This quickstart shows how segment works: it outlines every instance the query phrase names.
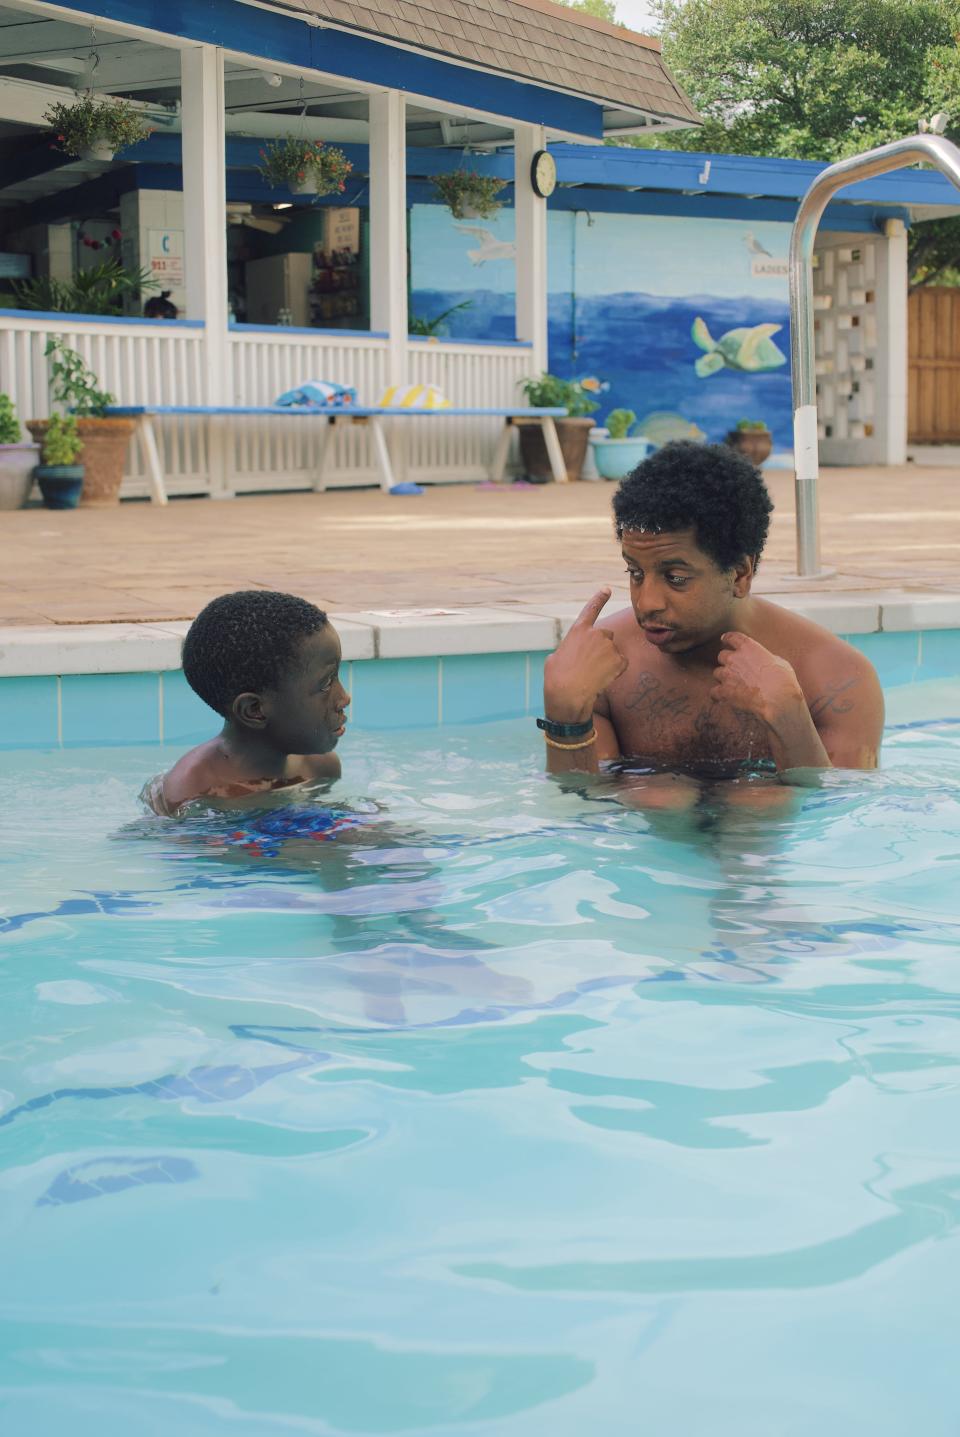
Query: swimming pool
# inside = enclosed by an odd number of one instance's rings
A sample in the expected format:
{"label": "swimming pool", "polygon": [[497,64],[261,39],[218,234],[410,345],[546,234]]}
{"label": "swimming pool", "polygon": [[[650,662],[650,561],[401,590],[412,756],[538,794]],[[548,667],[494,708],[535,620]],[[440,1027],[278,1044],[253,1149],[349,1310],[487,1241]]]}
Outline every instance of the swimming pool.
{"label": "swimming pool", "polygon": [[138,816],[134,792],[171,754],[152,747],[0,753],[3,1053],[0,1075],[0,1425],[5,1437],[318,1433],[734,1435],[956,1433],[955,1306],[960,1267],[957,855],[960,850],[960,681],[893,691],[883,773],[827,777],[795,813],[729,807],[715,790],[684,820],[625,808],[602,782],[568,793],[544,779],[530,721],[349,737],[340,794],[371,815],[362,842],[288,844],[270,859],[211,843],[218,826],[175,827]]}

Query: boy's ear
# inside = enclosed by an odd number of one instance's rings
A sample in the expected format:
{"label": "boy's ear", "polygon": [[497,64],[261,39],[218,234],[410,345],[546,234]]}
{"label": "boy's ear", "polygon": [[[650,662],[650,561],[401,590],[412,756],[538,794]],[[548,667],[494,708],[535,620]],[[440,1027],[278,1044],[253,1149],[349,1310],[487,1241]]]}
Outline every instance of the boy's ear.
{"label": "boy's ear", "polygon": [[255,693],[247,692],[239,695],[235,698],[231,706],[231,715],[238,724],[254,729],[262,729],[266,724],[267,720],[262,701],[261,696]]}
{"label": "boy's ear", "polygon": [[755,560],[753,556],[745,556],[734,565],[733,586],[734,595],[739,598],[745,597],[749,594],[755,569]]}

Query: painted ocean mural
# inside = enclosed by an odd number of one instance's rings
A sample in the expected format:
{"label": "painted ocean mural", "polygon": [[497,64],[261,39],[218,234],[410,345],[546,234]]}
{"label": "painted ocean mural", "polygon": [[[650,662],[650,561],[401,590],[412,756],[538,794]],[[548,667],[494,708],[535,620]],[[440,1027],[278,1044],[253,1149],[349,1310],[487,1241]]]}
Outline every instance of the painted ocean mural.
{"label": "painted ocean mural", "polygon": [[[720,441],[739,419],[764,419],[774,435],[774,450],[789,450],[792,440],[792,409],[789,370],[789,310],[786,301],[696,295],[682,299],[662,298],[641,292],[577,297],[552,293],[549,305],[549,364],[552,371],[565,377],[592,374],[610,384],[597,415],[599,422],[614,407],[632,408],[640,418],[653,411],[673,411],[694,422],[713,441]],[[449,318],[450,337],[468,339],[514,339],[514,295],[481,290],[418,290],[411,297],[412,313],[429,318],[467,300],[472,303]],[[697,319],[703,322],[715,342],[731,331],[775,324],[782,328],[766,338],[785,358],[766,370],[741,371],[722,363],[701,378],[696,366],[706,355],[692,336]]]}
{"label": "painted ocean mural", "polygon": [[[717,442],[741,419],[764,420],[773,433],[775,451],[790,450],[792,438],[786,262],[788,224],[726,220],[552,210],[548,212],[549,366],[562,377],[593,375],[609,384],[597,420],[616,407],[632,408],[641,419],[654,411],[676,412]],[[455,339],[512,340],[515,336],[514,213],[509,207],[474,227],[456,222],[443,206],[414,205],[411,214],[411,313],[429,321],[455,305],[468,304],[448,318],[446,332]]]}

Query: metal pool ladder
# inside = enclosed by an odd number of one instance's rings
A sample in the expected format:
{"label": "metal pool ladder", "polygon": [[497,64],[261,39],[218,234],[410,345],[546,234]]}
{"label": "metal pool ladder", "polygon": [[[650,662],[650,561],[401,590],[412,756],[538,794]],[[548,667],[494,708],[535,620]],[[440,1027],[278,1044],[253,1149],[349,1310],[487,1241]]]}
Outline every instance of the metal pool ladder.
{"label": "metal pool ladder", "polygon": [[834,571],[821,569],[818,503],[819,460],[814,347],[813,296],[813,249],[818,226],[827,202],[846,185],[925,160],[937,168],[960,190],[960,148],[937,135],[916,135],[899,140],[832,164],[813,181],[802,200],[792,229],[789,254],[789,270],[797,535],[797,572],[799,577],[826,578]]}

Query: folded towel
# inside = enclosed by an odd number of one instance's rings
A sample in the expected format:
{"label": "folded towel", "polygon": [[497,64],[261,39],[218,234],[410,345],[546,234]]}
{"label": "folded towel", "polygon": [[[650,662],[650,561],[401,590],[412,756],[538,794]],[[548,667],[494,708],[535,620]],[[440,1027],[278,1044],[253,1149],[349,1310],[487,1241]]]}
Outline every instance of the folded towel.
{"label": "folded towel", "polygon": [[342,407],[355,404],[357,397],[356,389],[321,380],[308,380],[296,388],[286,392],[276,399],[275,405],[281,407],[319,408]]}
{"label": "folded towel", "polygon": [[436,386],[427,384],[407,386],[391,386],[385,392],[380,402],[381,407],[393,407],[417,409],[439,409],[451,407],[451,403]]}

